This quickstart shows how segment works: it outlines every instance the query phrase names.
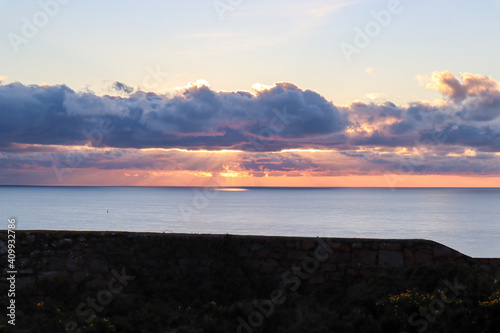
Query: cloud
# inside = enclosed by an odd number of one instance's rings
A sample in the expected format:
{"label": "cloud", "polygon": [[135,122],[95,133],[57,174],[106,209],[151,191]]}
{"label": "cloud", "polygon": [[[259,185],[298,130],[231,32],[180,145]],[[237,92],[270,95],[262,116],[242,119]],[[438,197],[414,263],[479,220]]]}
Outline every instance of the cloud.
{"label": "cloud", "polygon": [[[146,150],[114,148],[98,148],[52,147],[52,152],[42,151],[0,153],[0,182],[14,184],[22,179],[34,180],[36,184],[59,184],[58,173],[66,184],[76,183],[82,177],[98,178],[104,176],[113,177],[127,173],[141,179],[150,178],[154,186],[154,180],[163,177],[218,177],[231,174],[260,179],[267,177],[282,177],[315,176],[325,177],[352,175],[356,176],[396,174],[444,175],[448,174],[463,175],[487,175],[500,174],[500,156],[468,149],[434,146],[425,155],[420,147],[410,149],[390,148],[384,149],[372,148],[344,151],[325,151],[313,152],[307,151],[271,152],[243,152],[217,153],[208,151],[200,152],[191,152],[179,150],[162,150],[158,149]],[[38,178],[30,178],[38,174]]]}
{"label": "cloud", "polygon": [[[201,81],[164,95],[141,91],[121,96],[99,96],[91,92],[76,92],[64,85],[54,86],[25,85],[14,83],[0,86],[0,151],[9,152],[26,149],[26,145],[41,145],[106,147],[128,149],[157,148],[178,148],[192,150],[214,150],[229,149],[253,152],[270,152],[288,149],[336,149],[342,151],[351,151],[364,147],[380,147],[390,149],[397,147],[415,147],[430,143],[437,146],[473,148],[483,152],[500,152],[500,92],[498,82],[489,77],[465,73],[460,75],[460,80],[450,72],[434,72],[427,86],[444,93],[453,103],[432,104],[425,102],[412,102],[407,106],[398,106],[388,101],[365,103],[357,101],[345,106],[337,106],[314,91],[300,88],[289,82],[276,83],[272,86],[258,85],[251,92],[241,91],[232,92],[216,91]],[[125,92],[132,88],[115,81],[115,89]]]}
{"label": "cloud", "polygon": [[111,89],[115,90],[116,92],[120,92],[128,94],[132,93],[134,90],[132,87],[120,82],[116,81],[111,87]]}
{"label": "cloud", "polygon": [[60,144],[76,144],[81,142],[81,132],[90,122],[80,115],[72,116],[64,108],[66,93],[74,93],[66,86],[26,86],[16,83],[0,86],[0,145],[6,146],[15,143]]}
{"label": "cloud", "polygon": [[369,93],[365,95],[368,98],[372,101],[379,101],[386,100],[387,98],[386,94],[376,93]]}
{"label": "cloud", "polygon": [[474,147],[486,152],[500,152],[500,87],[498,82],[487,76],[464,73],[460,73],[460,79],[448,71],[443,72],[434,72],[431,77],[418,76],[418,79],[430,89],[434,89],[443,93],[450,102],[433,104],[426,102],[412,102],[406,107],[397,106],[389,102],[381,103],[369,103],[355,102],[348,106],[340,108],[341,112],[348,114],[349,125],[346,130],[349,134],[346,147],[358,146],[396,147],[398,146],[413,147],[420,145],[424,142],[434,145],[449,146]]}
{"label": "cloud", "polygon": [[440,72],[436,71],[432,73],[431,78],[423,76],[417,76],[417,78],[420,82],[425,84],[427,81],[426,88],[432,90],[436,90],[442,93],[448,98],[455,102],[461,102],[469,97],[473,97],[481,99],[488,99],[492,97],[498,97],[500,85],[497,81],[488,76],[478,74],[474,75],[470,73],[460,73],[461,81],[452,73],[448,71],[444,71]]}
{"label": "cloud", "polygon": [[[27,86],[17,83],[0,86],[0,145],[6,146],[17,143],[32,144],[73,145],[95,144],[91,138],[99,138],[99,145],[104,147],[141,148],[234,149],[263,150],[275,150],[300,147],[316,141],[322,136],[334,136],[344,130],[347,121],[335,106],[315,91],[303,90],[292,84],[283,82],[254,93],[242,92],[218,92],[205,85],[191,85],[169,95],[162,95],[140,91],[124,97],[98,96],[92,93],[78,93],[65,86]],[[103,121],[115,130],[101,136]],[[115,85],[121,89],[128,89],[122,84]]]}
{"label": "cloud", "polygon": [[467,86],[459,81],[454,74],[448,71],[438,72],[437,71],[433,73],[429,83],[426,86],[426,88],[432,90],[436,90],[442,93],[456,102],[460,102],[464,100],[467,96]]}

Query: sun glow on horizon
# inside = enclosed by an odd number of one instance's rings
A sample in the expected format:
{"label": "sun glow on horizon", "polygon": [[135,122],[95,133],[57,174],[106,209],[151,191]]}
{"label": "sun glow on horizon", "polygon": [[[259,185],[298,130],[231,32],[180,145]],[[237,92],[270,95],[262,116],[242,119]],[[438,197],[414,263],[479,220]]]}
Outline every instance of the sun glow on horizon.
{"label": "sun glow on horizon", "polygon": [[194,153],[242,153],[245,151],[241,150],[233,150],[229,149],[213,150],[193,149],[177,148],[142,148],[139,150],[144,151],[159,151],[168,152],[173,151],[177,152]]}
{"label": "sun glow on horizon", "polygon": [[218,191],[224,191],[235,192],[244,191],[248,191],[248,189],[244,188],[232,188],[218,187],[214,187],[213,190]]}

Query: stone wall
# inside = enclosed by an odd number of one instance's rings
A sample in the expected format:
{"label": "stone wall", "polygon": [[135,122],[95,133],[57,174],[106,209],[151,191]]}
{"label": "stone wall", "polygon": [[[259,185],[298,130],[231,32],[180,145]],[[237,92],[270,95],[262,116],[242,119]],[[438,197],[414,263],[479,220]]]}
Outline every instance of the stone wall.
{"label": "stone wall", "polygon": [[[106,288],[120,276],[127,276],[125,294],[142,294],[167,293],[175,297],[196,297],[200,295],[230,301],[244,297],[259,297],[255,293],[267,293],[286,284],[303,292],[312,292],[354,282],[381,266],[412,267],[421,263],[457,262],[483,268],[500,277],[500,259],[485,259],[471,258],[436,242],[424,240],[397,240],[281,237],[221,235],[102,232],[25,231],[16,231],[16,264],[18,273],[16,279],[17,289],[41,288],[47,281],[65,282],[83,294],[91,294]],[[0,261],[7,268],[7,252],[6,237],[3,233],[0,239]],[[6,280],[2,278],[0,285],[1,294],[4,295],[7,288]]]}

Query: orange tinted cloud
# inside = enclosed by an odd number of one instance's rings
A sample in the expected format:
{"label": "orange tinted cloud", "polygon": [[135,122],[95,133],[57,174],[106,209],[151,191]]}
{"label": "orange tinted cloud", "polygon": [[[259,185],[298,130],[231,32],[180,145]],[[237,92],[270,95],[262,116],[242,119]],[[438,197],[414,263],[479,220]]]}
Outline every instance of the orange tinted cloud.
{"label": "orange tinted cloud", "polygon": [[496,176],[500,176],[500,92],[498,82],[487,76],[463,73],[458,77],[446,70],[420,80],[427,81],[427,87],[442,92],[448,100],[438,104],[418,101],[405,106],[398,106],[390,102],[370,103],[355,102],[345,106],[336,106],[314,91],[302,89],[291,83],[283,82],[270,86],[256,86],[252,92],[215,92],[205,82],[182,88],[171,95],[138,92],[132,93],[126,85],[116,82],[113,88],[125,92],[123,97],[99,96],[92,93],[77,93],[65,86],[27,86],[17,83],[0,86],[0,184],[51,185],[268,186],[496,186]]}

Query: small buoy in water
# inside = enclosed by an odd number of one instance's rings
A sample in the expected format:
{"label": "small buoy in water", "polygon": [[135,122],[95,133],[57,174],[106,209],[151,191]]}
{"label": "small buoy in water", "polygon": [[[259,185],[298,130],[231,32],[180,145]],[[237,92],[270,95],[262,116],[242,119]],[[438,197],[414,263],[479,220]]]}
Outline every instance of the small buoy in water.
{"label": "small buoy in water", "polygon": [[107,210],[107,213],[109,213],[109,210]]}

